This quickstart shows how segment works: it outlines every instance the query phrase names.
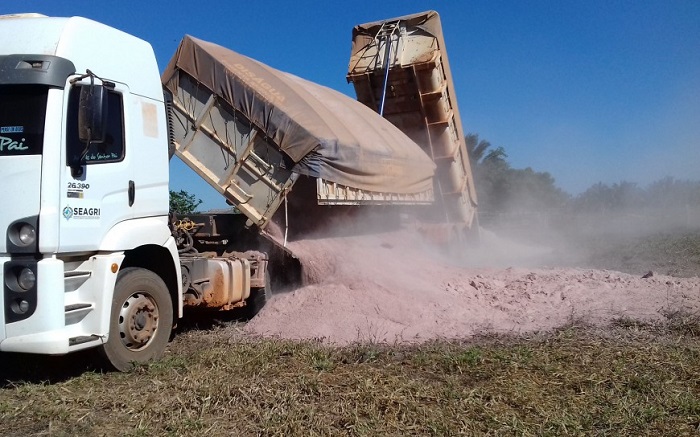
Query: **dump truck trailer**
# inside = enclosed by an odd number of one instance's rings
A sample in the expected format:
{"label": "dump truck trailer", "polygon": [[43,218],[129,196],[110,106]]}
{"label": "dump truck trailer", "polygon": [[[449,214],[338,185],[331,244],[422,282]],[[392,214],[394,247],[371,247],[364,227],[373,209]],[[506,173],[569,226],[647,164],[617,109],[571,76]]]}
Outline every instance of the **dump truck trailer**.
{"label": "dump truck trailer", "polygon": [[477,198],[463,130],[439,15],[434,10],[416,14],[358,25],[353,29],[351,55],[346,79],[354,86],[358,100],[387,119],[414,140],[430,156],[437,166],[434,181],[436,204],[427,218],[429,223],[443,223],[448,236],[473,236],[478,231],[477,214]]}
{"label": "dump truck trailer", "polygon": [[[222,311],[241,306],[255,312],[265,303],[273,269],[267,248],[280,248],[268,238],[259,238],[300,177],[315,180],[317,201],[329,204],[424,204],[432,201],[434,164],[410,138],[365,106],[341,94],[271,68],[219,46],[186,36],[161,76],[150,44],[111,27],[81,17],[57,18],[32,15],[0,17],[0,173],[3,177],[0,252],[0,281],[3,287],[3,309],[0,313],[0,351],[46,354],[61,354],[96,347],[110,365],[119,370],[162,355],[173,327],[188,306]],[[169,213],[169,158],[175,153],[241,212],[230,216],[175,217]],[[204,233],[236,237],[223,253],[198,251],[195,239]]]}
{"label": "dump truck trailer", "polygon": [[250,223],[264,229],[301,174],[316,179],[318,203],[363,205],[406,204],[432,204],[434,164],[411,139],[397,128],[384,122],[364,106],[341,93],[270,67],[218,45],[186,36],[162,76],[171,117],[171,143],[175,154],[250,219]]}

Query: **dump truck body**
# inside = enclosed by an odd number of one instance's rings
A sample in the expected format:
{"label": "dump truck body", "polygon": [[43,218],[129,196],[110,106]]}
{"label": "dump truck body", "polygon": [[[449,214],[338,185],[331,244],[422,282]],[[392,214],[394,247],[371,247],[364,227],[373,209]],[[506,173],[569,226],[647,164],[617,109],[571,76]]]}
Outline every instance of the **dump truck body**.
{"label": "dump truck body", "polygon": [[427,204],[433,201],[433,163],[409,137],[369,109],[341,93],[277,70],[220,46],[186,36],[161,78],[170,102],[172,147],[177,155],[250,219],[250,223],[263,229],[301,174],[317,180],[317,202],[323,204]]}
{"label": "dump truck body", "polygon": [[351,58],[349,63],[347,80],[353,84],[359,101],[380,114],[404,132],[423,148],[436,164],[435,181],[436,205],[431,218],[468,229],[475,224],[477,202],[473,179],[439,16],[435,11],[422,13],[359,25],[353,29]]}

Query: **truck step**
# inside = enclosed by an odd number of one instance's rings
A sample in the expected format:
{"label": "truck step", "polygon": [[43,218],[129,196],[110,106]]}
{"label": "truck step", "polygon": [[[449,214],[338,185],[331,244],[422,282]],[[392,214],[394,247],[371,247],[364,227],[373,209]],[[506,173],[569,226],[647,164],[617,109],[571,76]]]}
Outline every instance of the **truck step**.
{"label": "truck step", "polygon": [[79,287],[89,279],[91,275],[91,271],[81,271],[76,270],[72,271],[68,271],[64,272],[64,276],[65,290],[68,292],[77,290]]}
{"label": "truck step", "polygon": [[80,322],[87,314],[94,310],[95,307],[94,304],[88,303],[77,303],[73,304],[66,305],[64,310],[65,314],[65,322],[66,326]]}
{"label": "truck step", "polygon": [[65,311],[66,313],[83,309],[92,309],[92,304],[86,303],[76,303],[78,304],[73,304],[65,306]]}
{"label": "truck step", "polygon": [[96,335],[89,335],[87,336],[80,336],[69,338],[69,346],[73,346],[98,340],[100,339],[100,336]]}

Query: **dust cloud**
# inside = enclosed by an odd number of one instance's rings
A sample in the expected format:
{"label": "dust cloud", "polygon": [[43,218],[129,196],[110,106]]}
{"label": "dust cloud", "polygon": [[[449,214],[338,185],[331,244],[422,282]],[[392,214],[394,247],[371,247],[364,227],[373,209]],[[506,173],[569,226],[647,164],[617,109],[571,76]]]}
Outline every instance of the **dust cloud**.
{"label": "dust cloud", "polygon": [[[302,261],[304,282],[300,287],[276,294],[260,314],[248,323],[245,329],[251,334],[292,339],[312,339],[339,345],[357,342],[412,343],[440,339],[459,339],[487,333],[526,333],[551,330],[575,322],[604,326],[620,318],[649,321],[660,320],[670,312],[684,311],[694,313],[700,310],[699,277],[679,278],[657,273],[649,275],[591,268],[586,266],[588,230],[575,223],[577,231],[555,226],[548,220],[546,226],[526,227],[527,233],[503,227],[496,232],[482,229],[480,245],[476,246],[457,245],[448,251],[427,241],[411,226],[405,224],[375,232],[358,217],[352,217],[353,231],[364,229],[365,233],[348,232],[348,226],[338,225],[342,235],[314,234],[292,241],[288,246]],[[381,216],[375,216],[371,223],[381,222]]]}

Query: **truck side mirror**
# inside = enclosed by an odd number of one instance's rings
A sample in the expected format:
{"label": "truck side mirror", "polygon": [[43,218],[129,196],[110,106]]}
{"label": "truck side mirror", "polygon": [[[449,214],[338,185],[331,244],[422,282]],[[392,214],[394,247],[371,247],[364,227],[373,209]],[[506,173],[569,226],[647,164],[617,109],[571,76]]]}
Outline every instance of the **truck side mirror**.
{"label": "truck side mirror", "polygon": [[104,142],[106,134],[107,116],[107,90],[103,85],[86,85],[81,87],[78,114],[78,128],[79,138],[81,142],[86,143],[86,149],[92,143],[99,143]]}
{"label": "truck side mirror", "polygon": [[91,144],[104,142],[106,137],[108,108],[107,102],[108,96],[108,90],[102,85],[89,84],[81,86],[77,112],[78,118],[78,138],[80,142],[82,150],[78,153],[69,153],[69,164],[71,169],[71,173],[74,178],[82,176],[84,171],[83,167],[85,159]]}

